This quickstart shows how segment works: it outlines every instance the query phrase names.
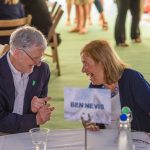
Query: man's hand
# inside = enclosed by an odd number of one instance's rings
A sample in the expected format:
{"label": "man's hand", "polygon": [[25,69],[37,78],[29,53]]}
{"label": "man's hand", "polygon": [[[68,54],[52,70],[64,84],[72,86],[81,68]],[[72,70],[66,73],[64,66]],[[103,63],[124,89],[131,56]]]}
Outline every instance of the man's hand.
{"label": "man's hand", "polygon": [[51,99],[51,97],[39,98],[36,96],[34,96],[31,102],[31,110],[33,113],[37,113],[41,107],[43,107],[46,103],[47,105],[47,101]]}
{"label": "man's hand", "polygon": [[42,125],[43,124],[49,120],[50,120],[51,114],[54,109],[54,107],[50,107],[50,105],[48,104],[43,106],[39,109],[39,110],[36,116],[37,123],[38,125]]}

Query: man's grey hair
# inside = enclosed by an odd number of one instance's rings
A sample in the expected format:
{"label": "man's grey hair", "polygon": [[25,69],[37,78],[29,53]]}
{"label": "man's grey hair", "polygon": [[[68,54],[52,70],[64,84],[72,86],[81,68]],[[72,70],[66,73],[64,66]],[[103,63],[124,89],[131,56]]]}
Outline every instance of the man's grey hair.
{"label": "man's grey hair", "polygon": [[33,27],[29,26],[23,26],[18,28],[11,34],[10,39],[10,43],[9,41],[10,46],[10,50],[12,51],[16,49],[25,50],[25,51],[29,50],[33,47],[38,47],[42,50],[45,50],[47,46],[47,41],[43,34],[40,31]]}

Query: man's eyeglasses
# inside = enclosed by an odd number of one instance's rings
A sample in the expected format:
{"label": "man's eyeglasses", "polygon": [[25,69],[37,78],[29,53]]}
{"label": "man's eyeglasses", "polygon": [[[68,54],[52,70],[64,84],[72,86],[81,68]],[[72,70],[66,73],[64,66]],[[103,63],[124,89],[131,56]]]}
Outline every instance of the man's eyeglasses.
{"label": "man's eyeglasses", "polygon": [[37,59],[38,58],[34,58],[29,54],[28,53],[28,52],[23,49],[21,49],[33,62],[38,65],[39,64],[44,60],[44,59],[43,55],[42,57]]}

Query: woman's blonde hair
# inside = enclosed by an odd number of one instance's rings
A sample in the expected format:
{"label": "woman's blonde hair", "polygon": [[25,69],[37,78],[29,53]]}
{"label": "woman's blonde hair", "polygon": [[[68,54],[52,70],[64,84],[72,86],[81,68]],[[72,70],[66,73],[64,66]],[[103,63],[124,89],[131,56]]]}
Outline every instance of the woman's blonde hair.
{"label": "woman's blonde hair", "polygon": [[84,53],[91,57],[96,63],[101,63],[104,68],[104,74],[105,82],[108,84],[117,83],[120,78],[124,70],[124,69],[128,67],[128,65],[121,60],[114,49],[113,49],[107,41],[103,40],[94,40],[84,46],[80,54]]}
{"label": "woman's blonde hair", "polygon": [[16,4],[20,1],[18,0],[5,0],[5,4],[11,4],[9,5],[14,4]]}

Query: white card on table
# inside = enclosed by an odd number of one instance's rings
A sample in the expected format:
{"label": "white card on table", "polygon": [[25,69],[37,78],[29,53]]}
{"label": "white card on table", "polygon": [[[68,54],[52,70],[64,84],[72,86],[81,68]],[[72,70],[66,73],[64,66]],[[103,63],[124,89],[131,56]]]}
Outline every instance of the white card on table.
{"label": "white card on table", "polygon": [[88,119],[88,115],[90,115],[91,119],[92,119],[91,122],[98,123],[110,124],[111,122],[111,91],[107,89],[88,88],[80,88],[66,87],[64,90],[64,118],[68,120],[81,120],[81,116],[86,120]]}

